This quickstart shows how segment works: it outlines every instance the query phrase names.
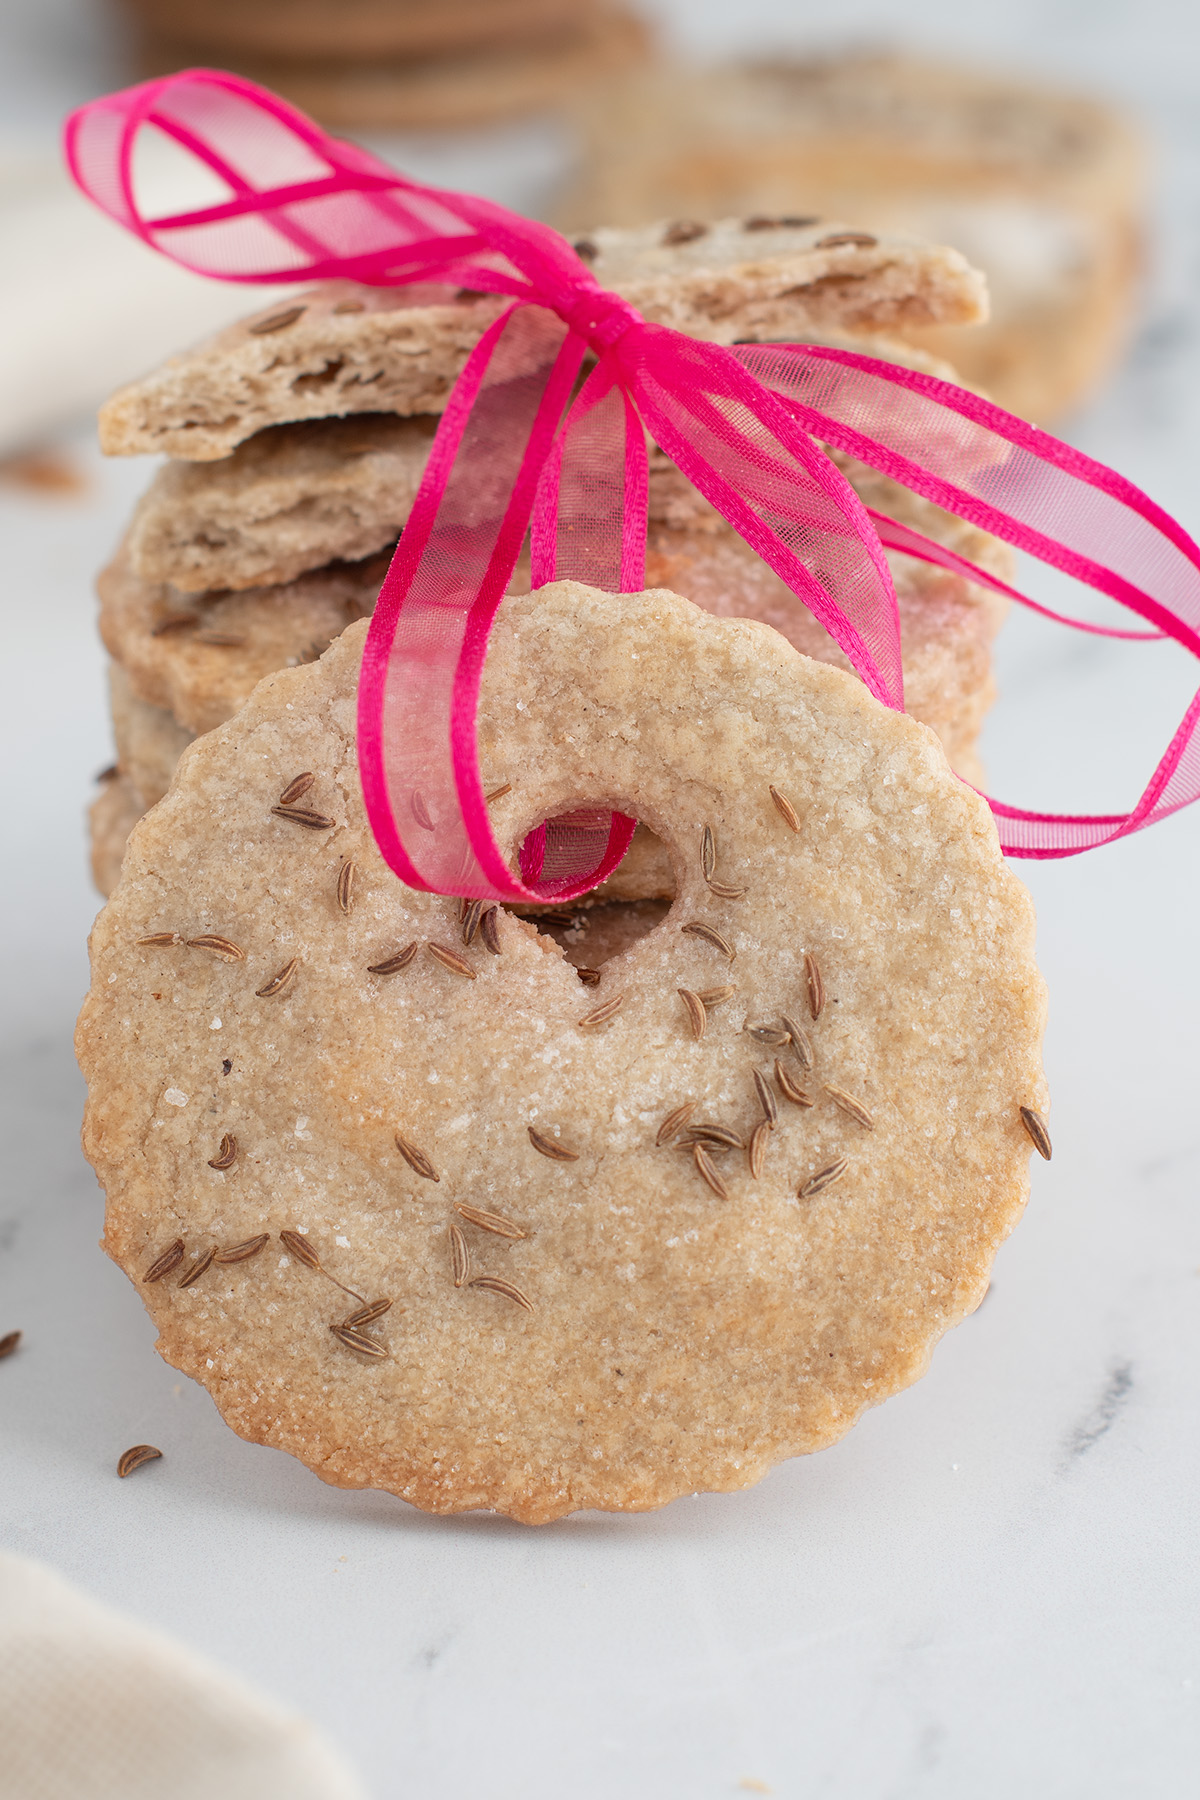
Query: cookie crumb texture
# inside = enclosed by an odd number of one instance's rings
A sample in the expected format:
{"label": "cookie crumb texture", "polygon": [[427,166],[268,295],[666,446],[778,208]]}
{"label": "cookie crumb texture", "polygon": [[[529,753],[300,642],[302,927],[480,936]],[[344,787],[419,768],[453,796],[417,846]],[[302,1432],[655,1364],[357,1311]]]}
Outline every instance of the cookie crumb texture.
{"label": "cookie crumb texture", "polygon": [[[673,863],[677,896],[662,923],[612,956],[586,987],[553,940],[502,909],[484,938],[456,900],[409,891],[382,864],[362,811],[355,751],[355,694],[365,623],[351,626],[316,663],[270,675],[235,719],[191,745],[169,794],[134,829],[120,882],[92,935],[93,981],[77,1037],[89,1091],[84,1144],[108,1195],[105,1247],[139,1287],[170,1362],[208,1387],[227,1420],[248,1439],[285,1448],[333,1485],[383,1488],[435,1513],[487,1507],[535,1523],[581,1508],[646,1510],[698,1489],[741,1489],[779,1460],[835,1442],[863,1411],[921,1375],[935,1342],[983,1297],[993,1256],[1025,1203],[1031,1147],[1019,1107],[1046,1108],[1039,1054],[1044,1005],[1029,897],[1003,863],[987,806],[953,777],[931,731],[879,706],[852,677],[802,657],[766,626],[711,617],[665,590],[618,598],[562,582],[503,605],[484,677],[479,746],[495,829],[509,854],[538,820],[585,801],[623,805],[661,837]],[[317,832],[271,812],[300,770],[314,776],[304,801],[334,823]],[[185,1255],[163,1280],[144,1279],[177,1238]],[[705,999],[706,1029],[696,1037],[679,990]],[[356,868],[352,908],[339,904],[339,876],[349,858]],[[471,981],[428,952],[437,943],[469,962]],[[219,936],[245,953],[231,962],[195,946]],[[414,942],[420,949],[394,974],[370,973]],[[781,817],[770,788],[787,796],[800,828]],[[227,1258],[266,1231],[262,1253]],[[619,998],[602,1025],[579,1022]],[[656,1144],[670,1113],[686,1121]]]}

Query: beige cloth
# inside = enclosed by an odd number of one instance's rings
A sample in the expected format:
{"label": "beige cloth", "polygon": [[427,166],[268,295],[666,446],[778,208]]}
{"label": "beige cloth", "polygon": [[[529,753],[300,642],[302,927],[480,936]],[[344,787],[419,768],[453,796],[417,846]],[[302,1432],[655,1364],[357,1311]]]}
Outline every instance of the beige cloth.
{"label": "beige cloth", "polygon": [[313,1727],[171,1640],[89,1599],[41,1564],[0,1554],[0,1800],[267,1800],[364,1800],[364,1790]]}

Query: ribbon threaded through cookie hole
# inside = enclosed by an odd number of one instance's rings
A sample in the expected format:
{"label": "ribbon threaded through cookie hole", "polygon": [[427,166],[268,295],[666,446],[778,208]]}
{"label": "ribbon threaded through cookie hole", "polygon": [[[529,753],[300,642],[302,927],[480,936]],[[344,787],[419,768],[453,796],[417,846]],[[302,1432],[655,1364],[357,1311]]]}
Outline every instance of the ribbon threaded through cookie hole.
{"label": "ribbon threaded through cookie hole", "polygon": [[[657,929],[665,921],[676,899],[676,883],[670,855],[664,841],[639,820],[624,862],[606,884],[571,902],[515,903],[504,908],[534,926],[538,933],[556,942],[569,963],[581,972],[581,981],[589,983],[608,961]],[[636,885],[639,897],[631,898],[627,890]]]}

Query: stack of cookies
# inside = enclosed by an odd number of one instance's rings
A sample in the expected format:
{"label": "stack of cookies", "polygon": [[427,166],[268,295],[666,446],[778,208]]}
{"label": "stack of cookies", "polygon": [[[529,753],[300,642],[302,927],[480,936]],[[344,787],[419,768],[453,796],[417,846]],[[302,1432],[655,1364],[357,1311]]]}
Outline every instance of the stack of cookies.
{"label": "stack of cookies", "polygon": [[[101,413],[101,443],[108,454],[166,453],[100,586],[102,637],[112,658],[111,694],[118,763],[91,810],[93,871],[103,893],[114,887],[132,824],[165,794],[185,746],[231,719],[266,675],[316,660],[349,625],[369,614],[423,472],[439,413],[469,351],[506,302],[468,291],[369,289],[338,281],[258,313],[115,395]],[[982,319],[987,303],[981,276],[955,251],[831,226],[762,217],[711,224],[679,220],[636,231],[597,230],[576,245],[603,285],[622,294],[648,318],[709,340],[843,342],[937,374],[948,370],[904,339],[916,330]],[[936,733],[956,771],[978,782],[977,736],[992,693],[990,645],[1004,612],[996,597],[942,570],[896,554],[891,559],[900,601],[908,711]],[[845,668],[847,661],[821,628],[660,451],[652,451],[647,584],[672,588],[711,613],[770,623],[809,657]],[[1004,578],[1011,574],[1003,545],[844,458],[845,470],[867,504],[900,517]],[[670,865],[656,838],[644,829],[600,900],[657,902],[675,891]]]}
{"label": "stack of cookies", "polygon": [[587,84],[644,56],[648,39],[643,23],[613,0],[401,0],[208,0],[199,7],[189,0],[125,0],[138,31],[139,57],[144,74],[157,75],[203,62],[231,68],[275,89],[328,125],[353,129],[470,126],[555,106]]}
{"label": "stack of cookies", "polygon": [[853,218],[873,231],[911,233],[959,246],[987,276],[993,312],[981,331],[964,333],[945,321],[921,330],[915,341],[952,361],[964,377],[1007,408],[1043,423],[1080,399],[1110,367],[1128,333],[1140,260],[1145,179],[1143,150],[1125,121],[1099,102],[982,70],[948,67],[898,55],[851,54],[824,59],[688,71],[663,67],[635,73],[591,110],[590,147],[576,191],[562,209],[568,226],[598,216],[628,226],[669,213],[798,212]]}
{"label": "stack of cookies", "polygon": [[[107,450],[167,454],[100,589],[120,765],[92,814],[99,876],[116,887],[91,936],[92,984],[75,1040],[89,1090],[83,1145],[107,1194],[104,1247],[139,1288],[168,1361],[206,1388],[239,1434],[288,1451],[336,1486],[381,1488],[439,1514],[486,1507],[534,1524],[584,1508],[643,1510],[696,1490],[745,1488],[777,1461],[834,1443],[865,1410],[918,1378],[942,1334],[980,1304],[997,1247],[1021,1215],[1032,1148],[1049,1155],[1032,904],[1003,859],[989,807],[948,766],[971,772],[998,610],[968,583],[896,557],[911,718],[877,703],[816,626],[656,449],[653,453],[649,566],[647,591],[616,595],[562,579],[502,602],[482,672],[476,736],[498,853],[511,861],[537,822],[618,795],[643,832],[598,904],[548,924],[404,885],[384,863],[363,810],[356,745],[358,683],[369,612],[455,375],[505,301],[450,289],[380,292],[337,283],[269,308],[113,397],[101,420]],[[835,338],[933,367],[890,334],[981,316],[984,286],[961,255],[918,243],[761,216],[592,233],[576,249],[646,317],[713,340]],[[848,464],[865,498],[996,567],[997,545]]]}

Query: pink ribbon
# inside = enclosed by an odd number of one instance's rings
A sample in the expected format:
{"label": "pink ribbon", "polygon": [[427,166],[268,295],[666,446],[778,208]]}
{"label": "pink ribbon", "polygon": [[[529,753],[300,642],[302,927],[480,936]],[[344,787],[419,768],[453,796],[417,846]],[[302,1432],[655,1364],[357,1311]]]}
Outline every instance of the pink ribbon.
{"label": "pink ribbon", "polygon": [[[722,348],[647,322],[628,303],[603,289],[560,235],[488,201],[410,182],[360,148],[333,139],[273,94],[223,71],[191,70],[100,99],[69,118],[65,153],[77,183],[100,207],[150,245],[197,273],[252,284],[339,277],[377,286],[447,285],[512,297],[473,350],[443,414],[419,492],[379,597],[364,653],[359,698],[359,757],[367,813],[385,859],[414,888],[509,901],[576,897],[610,874],[627,848],[634,821],[594,807],[543,823],[523,843],[517,879],[492,838],[478,766],[475,716],[488,635],[528,531],[534,587],[565,576],[614,592],[644,587],[648,435],[816,616],[881,703],[903,707],[899,615],[884,546],[937,563],[1079,629],[1126,639],[1171,637],[1200,657],[1200,550],[1175,522],[1122,476],[961,388],[863,355],[819,346],[760,344]],[[1053,614],[911,528],[865,507],[819,445],[828,443],[1119,602],[1152,630],[1116,631]],[[1132,812],[1100,816],[1032,813],[990,801],[1007,852],[1041,858],[1067,856],[1144,828],[1200,795],[1199,693]],[[146,218],[135,197],[134,148],[142,131],[157,130],[216,178],[222,198],[172,215]]]}

